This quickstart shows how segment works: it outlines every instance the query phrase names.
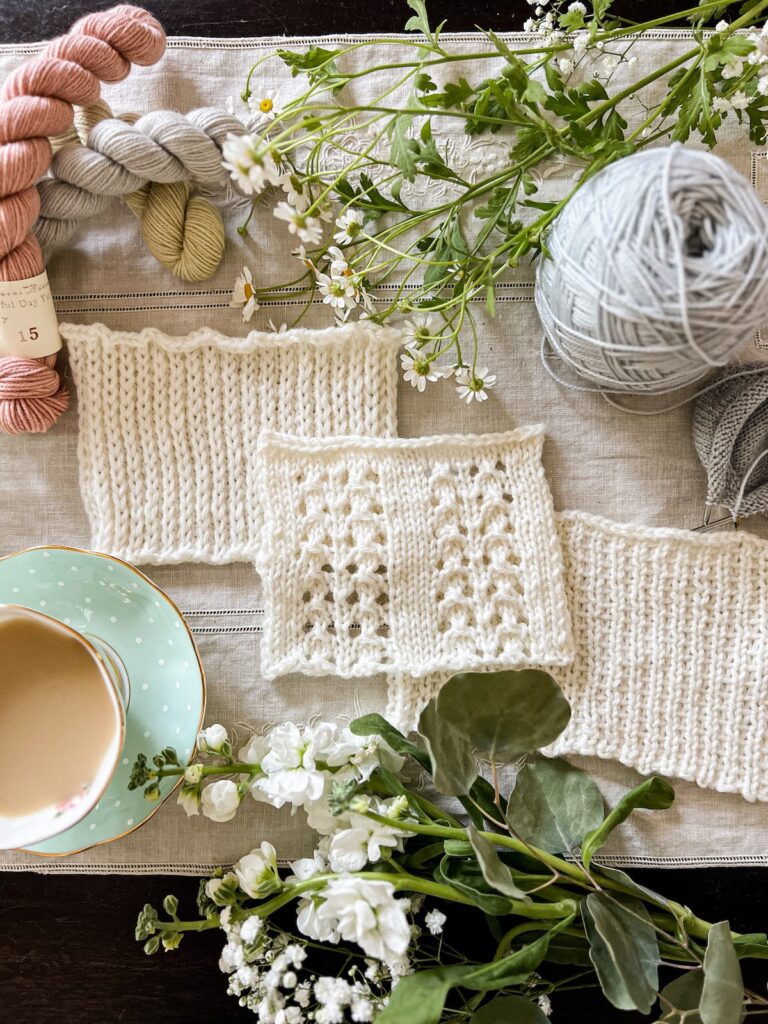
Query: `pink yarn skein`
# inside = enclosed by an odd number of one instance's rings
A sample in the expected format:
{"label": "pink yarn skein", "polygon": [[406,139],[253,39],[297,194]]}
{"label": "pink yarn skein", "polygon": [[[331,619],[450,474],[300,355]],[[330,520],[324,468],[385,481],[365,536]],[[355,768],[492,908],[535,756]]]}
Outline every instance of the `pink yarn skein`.
{"label": "pink yarn skein", "polygon": [[[132,64],[147,66],[156,62],[165,51],[165,32],[160,24],[148,11],[123,3],[106,11],[86,16],[75,23],[67,34],[52,41],[39,56],[18,68],[5,81],[0,92],[0,281],[19,281],[39,275],[44,269],[42,251],[32,231],[40,206],[36,183],[48,168],[53,154],[47,137],[63,133],[73,123],[73,104],[90,105],[100,96],[100,82],[118,82],[127,76]],[[69,394],[55,369],[56,355],[36,359],[0,357],[0,433],[46,432],[68,407]]]}

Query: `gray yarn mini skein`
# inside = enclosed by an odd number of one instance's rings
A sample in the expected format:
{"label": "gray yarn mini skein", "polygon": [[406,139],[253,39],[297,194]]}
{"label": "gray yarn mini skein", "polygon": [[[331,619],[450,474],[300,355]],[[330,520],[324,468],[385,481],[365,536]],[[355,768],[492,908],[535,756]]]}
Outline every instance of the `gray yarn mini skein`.
{"label": "gray yarn mini skein", "polygon": [[544,240],[551,257],[543,256],[538,260],[535,301],[551,351],[594,390],[610,393],[664,394],[698,381],[712,369],[727,364],[768,318],[768,213],[748,181],[729,164],[710,153],[674,145],[626,156],[589,179],[564,206]]}
{"label": "gray yarn mini skein", "polygon": [[41,211],[35,229],[45,254],[67,241],[75,232],[80,221],[104,212],[114,198],[136,192],[149,181],[161,183],[183,182],[224,195],[231,195],[230,181],[222,163],[222,146],[228,134],[243,135],[248,129],[238,118],[218,108],[201,108],[184,115],[170,111],[150,112],[131,124],[116,118],[102,119],[90,129],[86,145],[70,142],[55,153],[51,167],[52,176],[37,183],[41,199]]}
{"label": "gray yarn mini skein", "polygon": [[731,367],[720,373],[709,388],[696,400],[693,419],[693,439],[698,456],[707,473],[707,505],[726,507],[735,516],[748,516],[768,512],[768,363],[755,362]]}

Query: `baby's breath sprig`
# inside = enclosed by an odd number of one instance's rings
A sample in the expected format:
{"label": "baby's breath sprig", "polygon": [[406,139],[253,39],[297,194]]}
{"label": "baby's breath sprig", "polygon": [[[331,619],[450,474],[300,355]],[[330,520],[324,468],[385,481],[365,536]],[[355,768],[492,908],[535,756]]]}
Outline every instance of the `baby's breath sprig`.
{"label": "baby's breath sprig", "polygon": [[[609,163],[660,140],[685,142],[693,136],[711,148],[727,119],[741,123],[755,144],[765,143],[768,117],[768,0],[747,1],[730,23],[722,17],[729,5],[710,0],[640,23],[629,22],[612,9],[612,0],[537,0],[526,23],[524,43],[513,46],[488,29],[484,45],[471,54],[452,52],[428,16],[425,0],[406,0],[413,13],[405,27],[414,40],[372,38],[334,49],[314,46],[299,52],[278,49],[251,68],[242,97],[252,104],[264,61],[275,58],[308,83],[305,92],[275,109],[254,134],[225,144],[225,164],[244,192],[257,196],[270,187],[283,189],[274,213],[300,242],[301,277],[261,289],[245,276],[238,278],[233,299],[247,319],[258,304],[289,287],[311,303],[316,296],[333,309],[339,324],[359,315],[380,323],[430,315],[436,324],[429,344],[412,346],[402,365],[407,380],[420,391],[455,372],[458,396],[465,401],[484,397],[495,376],[479,364],[476,328],[479,301],[493,317],[497,287],[514,267],[546,253],[546,230],[581,184]],[[469,137],[500,134],[509,139],[508,159],[473,181],[440,142],[436,121],[457,121]],[[619,88],[617,72],[636,63],[635,43],[654,28],[690,19],[694,44],[677,57]],[[554,200],[538,197],[543,171],[555,157],[582,168],[574,189]],[[377,46],[399,49],[399,59],[376,61]],[[351,89],[365,79],[370,100],[351,99]],[[351,67],[350,57],[362,49],[372,57]],[[461,61],[461,74],[452,79],[444,74]],[[413,193],[416,183],[425,186],[417,204]]]}

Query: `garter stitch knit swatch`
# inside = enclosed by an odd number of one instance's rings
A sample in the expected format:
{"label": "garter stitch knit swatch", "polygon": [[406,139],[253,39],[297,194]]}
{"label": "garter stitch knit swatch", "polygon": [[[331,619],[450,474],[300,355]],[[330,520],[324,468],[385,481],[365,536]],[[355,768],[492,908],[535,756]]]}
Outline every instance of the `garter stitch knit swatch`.
{"label": "garter stitch knit swatch", "polygon": [[256,560],[262,535],[261,500],[267,484],[257,461],[257,436],[265,427],[308,437],[354,433],[385,437],[396,433],[397,370],[396,351],[403,341],[398,331],[363,323],[322,330],[296,329],[282,333],[253,333],[234,339],[205,328],[183,337],[171,337],[149,327],[139,333],[115,332],[102,325],[62,325],[79,398],[79,465],[82,496],[92,526],[92,547],[140,564],[164,564],[185,561],[219,563]]}
{"label": "garter stitch knit swatch", "polygon": [[[655,529],[619,524],[575,511],[558,516],[576,655],[571,666],[552,672],[572,706],[572,719],[547,754],[578,754],[617,760],[645,774],[657,772],[721,791],[739,793],[749,800],[768,800],[768,542],[743,533],[700,534],[674,529]],[[448,676],[416,680],[391,677],[388,712],[401,727],[412,728],[421,710]]]}
{"label": "garter stitch knit swatch", "polygon": [[572,655],[561,558],[550,494],[540,460],[543,438],[541,427],[527,427],[503,434],[373,440],[361,437],[302,439],[266,432],[259,440],[265,491],[265,541],[258,567],[263,579],[266,613],[261,656],[265,678],[296,670],[308,675],[333,673],[346,678],[397,670],[414,674],[510,663],[564,664]]}

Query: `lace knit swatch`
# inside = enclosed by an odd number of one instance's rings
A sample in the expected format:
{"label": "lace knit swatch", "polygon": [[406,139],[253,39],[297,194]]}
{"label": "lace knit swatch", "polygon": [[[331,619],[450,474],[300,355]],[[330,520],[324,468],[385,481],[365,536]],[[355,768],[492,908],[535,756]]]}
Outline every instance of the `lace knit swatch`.
{"label": "lace knit swatch", "polygon": [[267,433],[259,441],[265,484],[266,527],[261,572],[267,609],[262,647],[262,669],[267,679],[290,671],[351,677],[398,669],[415,674],[511,662],[566,663],[572,653],[562,577],[562,565],[551,500],[540,459],[543,440],[541,427],[526,427],[506,434],[375,440],[359,437],[305,440]]}
{"label": "lace knit swatch", "polygon": [[254,332],[243,338],[229,338],[205,328],[184,337],[171,337],[150,328],[137,333],[114,332],[102,325],[64,325],[60,329],[66,340],[79,398],[80,421],[79,454],[81,491],[93,532],[93,547],[138,563],[254,561],[262,535],[261,498],[265,484],[257,460],[257,436],[264,427],[310,437],[354,433],[386,437],[396,433],[397,349],[402,340],[397,331],[361,324],[323,330],[298,329],[279,334]]}
{"label": "lace knit swatch", "polygon": [[[768,800],[768,543],[753,536],[733,532],[704,535],[684,531],[621,525],[575,511],[558,516],[576,653],[572,666],[552,672],[572,706],[572,721],[548,752],[555,755],[574,753],[618,760],[642,773],[658,772],[726,792],[741,793],[747,800]],[[388,711],[392,721],[407,729],[414,725],[423,706],[439,689],[447,674],[418,680],[391,676]]]}

